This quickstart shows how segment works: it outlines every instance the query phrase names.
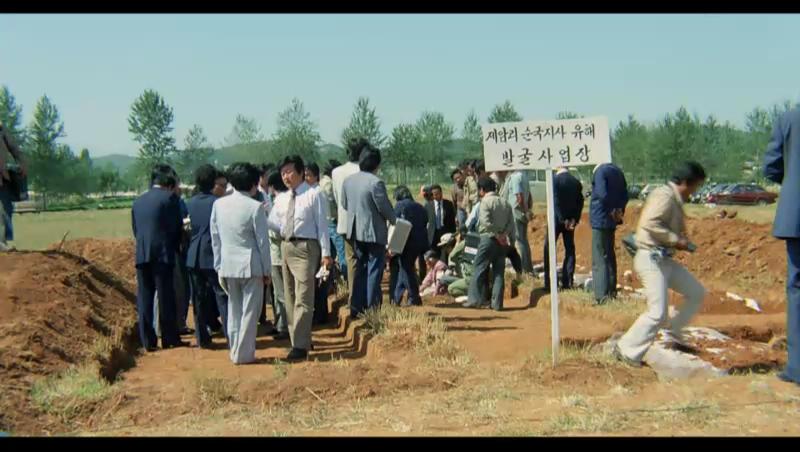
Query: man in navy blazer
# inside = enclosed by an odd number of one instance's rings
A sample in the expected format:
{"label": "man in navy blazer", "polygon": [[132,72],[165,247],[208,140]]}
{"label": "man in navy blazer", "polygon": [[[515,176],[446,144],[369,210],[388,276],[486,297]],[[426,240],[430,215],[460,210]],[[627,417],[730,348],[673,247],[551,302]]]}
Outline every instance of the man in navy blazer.
{"label": "man in navy blazer", "polygon": [[159,164],[154,167],[151,176],[151,189],[137,198],[132,207],[132,226],[136,244],[137,296],[137,305],[140,336],[143,345],[149,352],[156,351],[157,339],[153,324],[153,306],[156,289],[159,294],[159,318],[161,333],[161,344],[164,349],[189,345],[179,339],[176,320],[175,288],[173,281],[176,254],[178,250],[182,225],[178,199],[173,190],[179,179],[173,168],[168,165]]}
{"label": "man in navy blazer", "polygon": [[[212,321],[215,311],[219,312],[223,331],[227,339],[227,295],[220,285],[218,276],[214,268],[214,258],[210,230],[210,219],[213,205],[218,197],[224,195],[227,181],[224,175],[210,164],[204,164],[196,170],[195,181],[198,192],[187,204],[191,227],[191,238],[187,253],[186,265],[192,278],[194,290],[194,307],[195,333],[198,346],[202,348],[211,348],[211,339],[208,328]],[[217,310],[213,309],[212,304],[216,304]]]}
{"label": "man in navy blazer", "polygon": [[408,292],[407,300],[409,305],[422,305],[419,289],[419,282],[414,267],[416,260],[429,248],[427,234],[428,214],[424,207],[413,199],[410,189],[404,185],[400,185],[395,190],[394,194],[396,202],[394,210],[396,218],[401,218],[411,223],[412,227],[405,245],[401,254],[392,256],[390,263],[390,275],[389,296],[393,304],[400,305],[403,293],[407,288]]}
{"label": "man in navy blazer", "polygon": [[788,358],[785,369],[778,376],[781,380],[800,384],[800,324],[800,192],[800,119],[800,105],[785,113],[775,124],[772,137],[765,152],[764,175],[770,180],[781,185],[781,189],[773,226],[773,236],[786,242],[788,259],[787,292],[787,336]]}
{"label": "man in navy blazer", "polygon": [[590,221],[592,229],[592,273],[595,303],[601,304],[616,296],[617,276],[617,267],[615,251],[615,232],[618,225],[622,223],[625,209],[629,199],[626,180],[621,169],[612,163],[605,163],[595,167],[592,182],[592,191],[590,205]]}

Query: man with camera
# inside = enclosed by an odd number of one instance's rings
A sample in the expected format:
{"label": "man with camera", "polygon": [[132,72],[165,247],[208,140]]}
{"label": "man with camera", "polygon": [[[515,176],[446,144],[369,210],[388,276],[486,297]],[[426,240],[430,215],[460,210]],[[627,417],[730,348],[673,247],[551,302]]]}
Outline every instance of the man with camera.
{"label": "man with camera", "polygon": [[[24,192],[24,181],[27,175],[27,169],[21,150],[7,129],[0,123],[0,252],[9,250],[8,242],[14,239],[12,222],[13,208],[13,202],[22,200],[22,192]],[[16,162],[18,168],[11,169],[7,167],[6,154],[10,154]]]}

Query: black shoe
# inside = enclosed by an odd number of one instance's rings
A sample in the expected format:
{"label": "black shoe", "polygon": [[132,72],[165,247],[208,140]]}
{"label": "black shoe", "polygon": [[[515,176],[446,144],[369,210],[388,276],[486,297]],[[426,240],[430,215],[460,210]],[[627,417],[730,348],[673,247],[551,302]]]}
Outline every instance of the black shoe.
{"label": "black shoe", "polygon": [[181,329],[178,332],[179,335],[190,335],[194,334],[194,330],[190,328],[186,327]]}
{"label": "black shoe", "polygon": [[149,346],[151,347],[146,347],[146,352],[151,353],[157,352],[158,348],[154,346]]}
{"label": "black shoe", "polygon": [[183,341],[180,340],[175,343],[164,345],[162,345],[162,348],[166,350],[167,349],[177,348],[184,347],[188,347],[191,345],[187,342]]}
{"label": "black shoe", "polygon": [[273,336],[275,340],[287,340],[291,337],[290,336],[288,332],[279,332],[279,333]]}
{"label": "black shoe", "polygon": [[266,334],[270,336],[277,336],[281,334],[280,331],[275,328],[273,328],[273,329],[267,332]]}
{"label": "black shoe", "polygon": [[309,353],[305,350],[296,348],[292,348],[286,358],[287,361],[297,361],[306,359]]}
{"label": "black shoe", "polygon": [[208,342],[204,343],[199,343],[198,346],[199,348],[209,350],[213,349],[213,345],[212,342]]}

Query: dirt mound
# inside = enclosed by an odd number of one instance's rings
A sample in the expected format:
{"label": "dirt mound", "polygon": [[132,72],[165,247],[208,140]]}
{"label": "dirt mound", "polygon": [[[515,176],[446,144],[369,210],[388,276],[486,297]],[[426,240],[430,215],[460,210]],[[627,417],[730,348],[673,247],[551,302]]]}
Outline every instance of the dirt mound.
{"label": "dirt mound", "polygon": [[31,415],[33,408],[28,397],[30,389],[38,378],[55,375],[73,365],[77,365],[94,360],[99,362],[101,372],[107,377],[113,377],[119,368],[122,357],[119,351],[135,340],[133,328],[136,319],[135,298],[131,286],[77,256],[54,252],[15,252],[0,254],[0,385],[3,396],[0,406],[0,430],[27,431],[30,427],[18,422],[36,422],[36,415]]}
{"label": "dirt mound", "polygon": [[638,369],[620,366],[610,366],[600,363],[587,361],[582,359],[570,359],[559,362],[557,367],[547,367],[539,374],[536,382],[546,387],[562,388],[577,392],[586,391],[603,391],[615,386],[632,387],[640,386],[648,382],[655,381],[656,377],[652,371],[642,368]]}
{"label": "dirt mound", "polygon": [[[785,308],[785,279],[786,267],[785,244],[771,236],[771,225],[750,223],[736,219],[704,218],[687,217],[687,227],[690,237],[699,246],[695,253],[679,253],[677,257],[704,285],[710,291],[700,312],[718,314],[759,314],[742,303],[726,299],[725,292],[731,292],[757,300],[764,313],[782,312]],[[623,273],[628,270],[633,271],[632,259],[621,246],[620,239],[628,233],[634,232],[642,209],[634,206],[626,211],[623,225],[618,228],[616,235],[616,249],[619,284],[623,284]],[[577,273],[591,273],[591,241],[592,233],[587,212],[575,232]],[[543,257],[543,241],[546,228],[546,215],[536,215],[529,227],[529,236],[534,260],[541,261]],[[641,287],[634,274],[632,288]],[[559,260],[563,255],[563,249],[559,244]],[[672,297],[673,303],[677,305],[679,298]]]}
{"label": "dirt mound", "polygon": [[[66,241],[61,250],[81,257],[118,275],[131,284],[136,284],[135,254],[135,242],[130,239],[100,239],[83,238]],[[50,246],[51,251],[60,245],[56,243]]]}

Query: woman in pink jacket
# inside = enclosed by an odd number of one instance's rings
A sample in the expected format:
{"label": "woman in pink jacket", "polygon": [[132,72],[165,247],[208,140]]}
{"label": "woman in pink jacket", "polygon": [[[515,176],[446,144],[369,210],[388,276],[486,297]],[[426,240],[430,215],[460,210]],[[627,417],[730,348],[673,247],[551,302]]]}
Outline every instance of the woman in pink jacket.
{"label": "woman in pink jacket", "polygon": [[446,294],[447,286],[439,282],[439,278],[444,274],[447,269],[446,263],[439,259],[439,252],[435,250],[429,250],[424,254],[427,268],[427,273],[420,287],[420,293],[421,297],[432,295],[441,295]]}

